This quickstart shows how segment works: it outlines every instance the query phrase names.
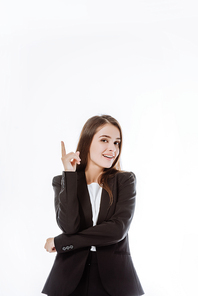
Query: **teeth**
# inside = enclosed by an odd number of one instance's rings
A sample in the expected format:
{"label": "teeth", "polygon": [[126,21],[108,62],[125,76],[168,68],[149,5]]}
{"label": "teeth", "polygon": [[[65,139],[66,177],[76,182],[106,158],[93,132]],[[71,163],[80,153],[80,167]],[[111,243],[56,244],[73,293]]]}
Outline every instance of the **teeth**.
{"label": "teeth", "polygon": [[104,156],[108,158],[113,158],[113,156],[103,155]]}

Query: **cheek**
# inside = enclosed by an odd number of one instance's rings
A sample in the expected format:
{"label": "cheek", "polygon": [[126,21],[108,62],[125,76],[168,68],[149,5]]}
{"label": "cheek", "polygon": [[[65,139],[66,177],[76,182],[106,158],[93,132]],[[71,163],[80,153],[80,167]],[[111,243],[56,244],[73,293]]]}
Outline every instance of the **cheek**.
{"label": "cheek", "polygon": [[90,150],[90,157],[93,158],[97,158],[102,155],[103,151],[105,150],[103,146],[97,143],[97,144],[92,145],[92,146]]}

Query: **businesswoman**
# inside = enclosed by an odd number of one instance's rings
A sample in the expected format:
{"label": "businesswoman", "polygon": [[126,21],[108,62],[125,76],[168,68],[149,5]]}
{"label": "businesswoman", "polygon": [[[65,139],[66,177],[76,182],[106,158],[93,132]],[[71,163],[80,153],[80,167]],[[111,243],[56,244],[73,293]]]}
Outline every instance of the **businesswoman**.
{"label": "businesswoman", "polygon": [[131,172],[121,171],[119,162],[122,146],[122,132],[118,121],[109,115],[91,117],[85,124],[81,133],[76,152],[66,153],[64,144],[62,141],[62,160],[64,168],[62,176],[53,177],[53,186],[55,194],[55,202],[56,220],[63,233],[53,238],[48,238],[44,248],[49,252],[57,252],[56,258],[42,292],[50,296],[138,296],[144,293],[135,270],[130,253],[128,237],[128,233],[135,209],[136,183],[135,174]]}

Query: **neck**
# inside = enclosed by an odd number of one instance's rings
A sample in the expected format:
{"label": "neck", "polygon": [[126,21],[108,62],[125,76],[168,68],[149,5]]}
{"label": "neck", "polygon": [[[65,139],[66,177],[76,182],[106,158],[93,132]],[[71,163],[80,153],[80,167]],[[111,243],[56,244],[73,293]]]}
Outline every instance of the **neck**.
{"label": "neck", "polygon": [[87,184],[89,184],[94,183],[92,182],[98,183],[98,179],[101,174],[102,174],[103,170],[103,169],[97,166],[93,166],[87,165],[86,170],[85,168],[85,173]]}

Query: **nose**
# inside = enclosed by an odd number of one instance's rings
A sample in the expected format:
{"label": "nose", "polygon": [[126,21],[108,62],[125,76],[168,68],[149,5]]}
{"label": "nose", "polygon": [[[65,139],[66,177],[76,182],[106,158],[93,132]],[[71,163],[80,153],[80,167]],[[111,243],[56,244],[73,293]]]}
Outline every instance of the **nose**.
{"label": "nose", "polygon": [[113,142],[109,142],[109,148],[108,146],[109,150],[109,151],[116,152],[116,148]]}

